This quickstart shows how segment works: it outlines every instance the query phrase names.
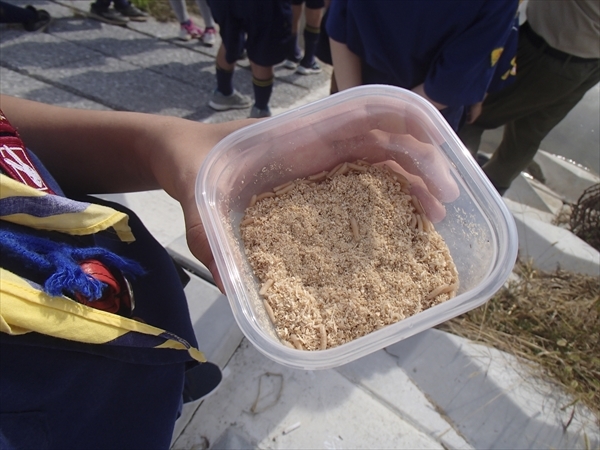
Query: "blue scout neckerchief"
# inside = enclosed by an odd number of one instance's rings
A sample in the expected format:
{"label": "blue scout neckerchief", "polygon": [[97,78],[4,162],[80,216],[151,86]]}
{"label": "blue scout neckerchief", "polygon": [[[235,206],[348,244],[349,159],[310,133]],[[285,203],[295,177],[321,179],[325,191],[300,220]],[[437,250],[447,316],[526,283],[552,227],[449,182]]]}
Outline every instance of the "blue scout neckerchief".
{"label": "blue scout neckerchief", "polygon": [[[12,335],[19,335],[32,332],[83,343],[186,350],[193,359],[202,362],[206,361],[203,354],[184,340],[169,332],[135,320],[85,305],[59,294],[61,288],[54,285],[54,291],[24,278],[0,267],[0,332]],[[79,202],[56,195],[43,179],[29,159],[28,154],[17,134],[0,110],[0,165],[3,172],[0,176],[0,220],[38,230],[53,231],[75,236],[91,235],[112,228],[122,242],[131,242],[135,239],[128,225],[128,216],[111,208],[90,203]],[[119,257],[101,249],[92,249],[94,256],[115,262]],[[140,270],[123,260],[120,269],[134,276]],[[7,232],[2,235],[3,245],[10,249],[9,240],[15,236]],[[42,244],[32,240],[29,245],[38,249],[42,255],[47,251]],[[64,290],[69,291],[68,282],[64,281]]]}

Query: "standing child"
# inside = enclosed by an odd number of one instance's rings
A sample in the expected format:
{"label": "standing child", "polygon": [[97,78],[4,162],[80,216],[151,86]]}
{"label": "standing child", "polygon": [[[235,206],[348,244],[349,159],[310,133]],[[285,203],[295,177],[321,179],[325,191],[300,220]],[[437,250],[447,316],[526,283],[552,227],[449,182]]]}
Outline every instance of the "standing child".
{"label": "standing child", "polygon": [[215,24],[211,10],[206,0],[196,0],[200,13],[205,23],[205,27],[204,31],[193,22],[188,13],[185,0],[170,0],[171,6],[180,24],[180,30],[179,39],[186,41],[193,39],[200,39],[207,46],[212,47],[216,41],[216,35]]}
{"label": "standing child", "polygon": [[[288,57],[284,63],[284,66],[289,69],[296,69],[296,73],[307,75],[320,73],[322,70],[315,58],[321,31],[321,24],[325,8],[325,0],[292,0],[292,10],[293,14],[292,27],[292,40]],[[299,24],[303,9],[304,9],[306,23],[303,31],[304,45],[304,55],[303,57],[298,41]]]}
{"label": "standing child", "polygon": [[[210,4],[215,20],[219,24],[222,41],[216,60],[216,75],[217,87],[209,103],[210,108],[220,111],[235,109],[244,109],[252,106],[250,118],[271,117],[269,103],[273,88],[274,78],[273,66],[282,62],[290,45],[292,12],[290,0],[210,0]],[[251,68],[254,94],[254,106],[251,99],[233,88],[233,76],[236,62],[242,53],[246,49]]]}

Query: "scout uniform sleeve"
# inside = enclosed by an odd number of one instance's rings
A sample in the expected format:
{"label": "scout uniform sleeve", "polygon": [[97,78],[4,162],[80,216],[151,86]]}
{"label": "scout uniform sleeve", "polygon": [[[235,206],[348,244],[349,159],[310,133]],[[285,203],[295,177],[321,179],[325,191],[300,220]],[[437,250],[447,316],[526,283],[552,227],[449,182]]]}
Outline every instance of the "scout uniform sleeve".
{"label": "scout uniform sleeve", "polygon": [[497,62],[503,50],[511,31],[518,4],[516,0],[511,2],[499,1],[483,2],[477,20],[461,34],[445,44],[429,70],[425,82],[425,91],[432,99],[445,105],[454,106],[472,104],[482,100],[486,92]]}

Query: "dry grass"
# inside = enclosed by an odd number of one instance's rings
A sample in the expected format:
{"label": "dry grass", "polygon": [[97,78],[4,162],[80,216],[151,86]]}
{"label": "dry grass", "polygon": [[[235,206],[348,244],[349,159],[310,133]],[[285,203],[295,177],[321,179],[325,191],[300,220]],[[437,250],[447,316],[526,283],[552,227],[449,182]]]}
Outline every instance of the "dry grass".
{"label": "dry grass", "polygon": [[577,236],[600,252],[600,183],[588,187],[580,197],[575,205],[573,206],[569,221],[570,230]]}
{"label": "dry grass", "polygon": [[481,342],[536,363],[542,376],[549,376],[563,386],[574,399],[587,405],[600,420],[600,284],[598,278],[559,270],[551,273],[536,270],[529,264],[517,264],[515,271],[520,277],[519,281],[511,282],[483,306],[442,324],[439,328],[475,341]]}

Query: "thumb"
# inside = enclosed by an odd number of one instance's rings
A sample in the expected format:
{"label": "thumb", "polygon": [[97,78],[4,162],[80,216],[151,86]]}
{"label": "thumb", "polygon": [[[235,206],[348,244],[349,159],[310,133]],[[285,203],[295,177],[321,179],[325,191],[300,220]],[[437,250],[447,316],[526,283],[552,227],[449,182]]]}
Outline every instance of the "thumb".
{"label": "thumb", "polygon": [[194,201],[192,201],[185,205],[182,204],[186,229],[186,237],[188,246],[193,255],[203,264],[208,268],[212,275],[218,288],[224,293],[224,291],[220,275],[218,272],[214,259],[206,234],[204,227]]}

